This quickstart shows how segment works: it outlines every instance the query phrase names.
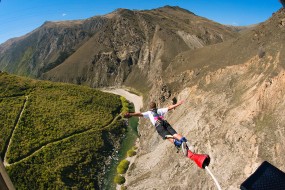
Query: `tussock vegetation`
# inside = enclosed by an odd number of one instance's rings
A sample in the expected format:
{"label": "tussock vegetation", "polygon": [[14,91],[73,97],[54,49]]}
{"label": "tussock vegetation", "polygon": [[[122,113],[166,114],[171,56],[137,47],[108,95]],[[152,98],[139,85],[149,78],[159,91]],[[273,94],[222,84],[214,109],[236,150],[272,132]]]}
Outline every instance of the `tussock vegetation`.
{"label": "tussock vegetation", "polygon": [[136,150],[135,152],[136,148],[136,147],[131,148],[133,149],[128,150],[127,155],[129,157],[135,156],[136,154]]}
{"label": "tussock vegetation", "polygon": [[122,160],[117,167],[117,173],[120,174],[125,174],[129,166],[130,162],[127,160]]}
{"label": "tussock vegetation", "polygon": [[120,184],[120,185],[125,183],[125,181],[126,181],[124,176],[118,175],[116,177],[115,175],[114,181],[116,184]]}
{"label": "tussock vegetation", "polygon": [[0,137],[1,157],[3,157],[4,156],[5,146],[8,142],[9,138],[11,135],[15,125],[21,109],[25,98],[23,97],[13,97],[11,98],[0,98],[0,124],[0,132],[1,136]]}
{"label": "tussock vegetation", "polygon": [[101,92],[90,88],[66,84],[54,83],[42,81],[38,81],[1,73],[0,76],[0,117],[1,121],[0,128],[1,133],[0,146],[2,159],[6,155],[7,160],[10,165],[7,168],[11,178],[17,189],[64,189],[68,188],[89,189],[96,189],[100,188],[100,179],[103,175],[103,168],[108,161],[108,157],[111,153],[116,143],[118,143],[125,131],[125,125],[120,114],[122,112],[127,112],[128,105],[126,100],[116,95]]}

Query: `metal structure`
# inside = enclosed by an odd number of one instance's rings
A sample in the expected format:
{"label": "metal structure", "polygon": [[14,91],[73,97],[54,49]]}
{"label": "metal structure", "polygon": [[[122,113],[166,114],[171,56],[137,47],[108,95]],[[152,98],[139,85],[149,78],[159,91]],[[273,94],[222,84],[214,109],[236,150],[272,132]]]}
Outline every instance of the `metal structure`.
{"label": "metal structure", "polygon": [[0,159],[0,189],[3,190],[15,190],[15,188],[6,171],[3,163],[1,157]]}

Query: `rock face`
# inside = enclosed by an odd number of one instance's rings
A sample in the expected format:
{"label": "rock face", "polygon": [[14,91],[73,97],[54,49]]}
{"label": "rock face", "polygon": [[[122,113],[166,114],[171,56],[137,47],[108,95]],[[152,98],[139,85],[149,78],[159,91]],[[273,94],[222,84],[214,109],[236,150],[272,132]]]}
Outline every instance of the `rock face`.
{"label": "rock face", "polygon": [[163,69],[167,68],[173,58],[179,53],[188,50],[201,48],[208,45],[222,42],[238,35],[238,34],[231,29],[225,26],[195,15],[192,13],[178,7],[171,7],[167,6],[162,8],[145,11],[134,11],[123,9],[119,9],[110,14],[100,17],[94,17],[86,20],[63,22],[48,22],[34,31],[18,39],[14,39],[5,43],[0,46],[0,69],[14,73],[47,79],[55,81],[70,82],[78,84],[85,84],[94,87],[107,86],[111,85],[132,84],[136,80],[141,81],[134,86],[141,89],[146,88],[154,81],[159,79]]}
{"label": "rock face", "polygon": [[[285,172],[284,144],[285,140],[285,120],[284,116],[285,102],[285,72],[284,68],[285,52],[283,43],[285,39],[285,29],[280,23],[285,17],[284,8],[273,15],[271,19],[257,26],[252,30],[234,40],[193,51],[184,52],[176,56],[171,64],[165,71],[168,75],[163,78],[164,83],[153,87],[149,93],[153,96],[145,100],[159,100],[161,96],[165,94],[165,90],[156,90],[168,88],[172,91],[171,96],[159,105],[162,106],[170,104],[175,96],[178,100],[185,99],[185,103],[167,115],[168,120],[178,132],[186,136],[195,147],[197,153],[206,153],[210,155],[211,161],[209,167],[220,183],[223,189],[237,190],[242,182],[253,173],[258,166],[266,160]],[[140,127],[140,148],[135,162],[131,165],[127,175],[127,185],[129,189],[167,189],[171,190],[188,189],[216,189],[214,182],[205,170],[201,170],[190,160],[177,153],[173,145],[161,139],[147,120]]]}

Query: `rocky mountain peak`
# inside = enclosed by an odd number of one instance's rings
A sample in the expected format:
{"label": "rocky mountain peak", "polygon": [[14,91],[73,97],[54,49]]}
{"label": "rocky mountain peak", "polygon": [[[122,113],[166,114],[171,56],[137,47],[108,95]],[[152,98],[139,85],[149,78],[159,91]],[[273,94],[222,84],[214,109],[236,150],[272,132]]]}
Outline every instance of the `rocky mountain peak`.
{"label": "rocky mountain peak", "polygon": [[165,12],[170,11],[184,12],[190,14],[188,13],[195,15],[194,13],[186,9],[182,8],[178,6],[171,6],[167,5],[165,6],[157,9],[155,10],[167,11]]}

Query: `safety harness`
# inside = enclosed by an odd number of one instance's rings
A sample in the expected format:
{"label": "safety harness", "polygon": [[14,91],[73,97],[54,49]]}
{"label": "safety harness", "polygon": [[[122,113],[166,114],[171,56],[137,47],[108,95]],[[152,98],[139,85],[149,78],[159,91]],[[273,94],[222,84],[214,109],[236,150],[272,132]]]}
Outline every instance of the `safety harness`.
{"label": "safety harness", "polygon": [[163,116],[160,116],[157,111],[157,108],[153,108],[155,109],[150,110],[152,115],[153,115],[155,122],[155,127],[156,127],[161,124],[163,125],[168,122],[165,120],[164,120]]}

